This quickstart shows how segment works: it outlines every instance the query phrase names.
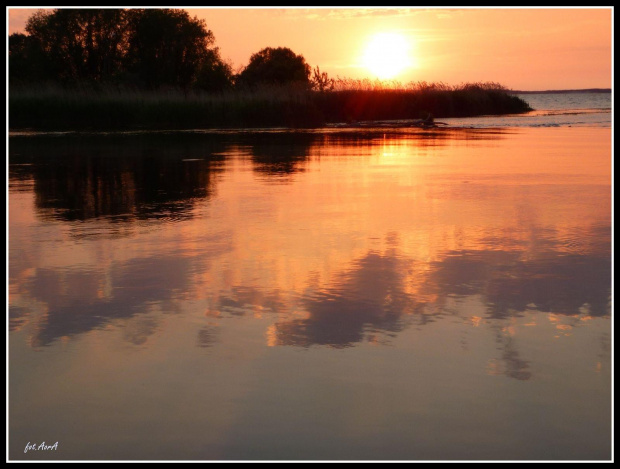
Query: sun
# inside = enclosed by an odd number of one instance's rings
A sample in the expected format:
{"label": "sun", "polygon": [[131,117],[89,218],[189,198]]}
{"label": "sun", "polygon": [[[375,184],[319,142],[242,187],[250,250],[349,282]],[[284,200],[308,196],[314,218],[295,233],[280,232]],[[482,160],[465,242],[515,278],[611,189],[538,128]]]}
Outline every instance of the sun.
{"label": "sun", "polygon": [[363,58],[363,65],[379,79],[392,79],[405,69],[411,66],[410,45],[407,40],[403,35],[396,33],[377,33],[371,39],[366,48]]}

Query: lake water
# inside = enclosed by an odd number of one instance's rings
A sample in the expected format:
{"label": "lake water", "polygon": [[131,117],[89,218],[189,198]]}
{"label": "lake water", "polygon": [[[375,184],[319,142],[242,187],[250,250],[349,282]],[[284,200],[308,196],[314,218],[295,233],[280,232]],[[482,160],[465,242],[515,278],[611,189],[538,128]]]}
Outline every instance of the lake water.
{"label": "lake water", "polygon": [[14,134],[9,138],[8,421],[10,460],[610,460],[612,424],[611,110],[586,106],[584,112],[561,113],[549,106],[528,115],[470,119],[439,129],[324,129],[316,131],[197,132],[90,134]]}

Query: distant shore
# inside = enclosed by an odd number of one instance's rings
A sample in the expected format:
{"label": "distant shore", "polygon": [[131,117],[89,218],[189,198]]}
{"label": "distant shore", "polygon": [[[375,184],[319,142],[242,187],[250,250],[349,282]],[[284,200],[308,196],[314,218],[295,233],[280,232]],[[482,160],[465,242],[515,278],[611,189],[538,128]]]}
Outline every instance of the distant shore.
{"label": "distant shore", "polygon": [[550,94],[573,93],[611,93],[612,90],[607,88],[590,88],[588,89],[578,89],[556,90],[533,91],[519,90],[512,90],[509,92],[516,94]]}

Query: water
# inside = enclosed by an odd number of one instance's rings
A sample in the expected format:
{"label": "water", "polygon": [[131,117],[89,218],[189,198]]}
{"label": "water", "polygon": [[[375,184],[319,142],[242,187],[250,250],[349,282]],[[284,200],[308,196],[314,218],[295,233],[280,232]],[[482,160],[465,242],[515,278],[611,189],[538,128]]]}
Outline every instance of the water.
{"label": "water", "polygon": [[358,130],[30,135],[12,136],[9,141],[9,422],[10,459],[157,460],[594,460],[611,459],[611,128],[604,124],[587,126]]}

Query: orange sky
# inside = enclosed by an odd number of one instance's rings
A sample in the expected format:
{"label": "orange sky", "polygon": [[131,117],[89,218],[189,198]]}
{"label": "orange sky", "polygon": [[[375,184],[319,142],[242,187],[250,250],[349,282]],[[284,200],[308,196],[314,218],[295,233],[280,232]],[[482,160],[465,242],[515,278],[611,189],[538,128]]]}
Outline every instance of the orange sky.
{"label": "orange sky", "polygon": [[[408,57],[380,58],[409,64],[394,79],[406,83],[410,81],[442,82],[453,85],[465,82],[494,81],[513,89],[532,90],[590,88],[610,88],[612,80],[612,8],[503,8],[485,9],[321,8],[307,9],[189,8],[190,13],[206,20],[208,28],[212,30],[223,57],[231,62],[235,70],[247,65],[250,55],[265,47],[288,47],[298,54],[302,54],[312,67],[317,66],[334,77],[376,78],[362,59],[374,34],[394,33],[403,37],[408,46]],[[35,11],[9,8],[9,33],[22,31],[26,20]]]}

